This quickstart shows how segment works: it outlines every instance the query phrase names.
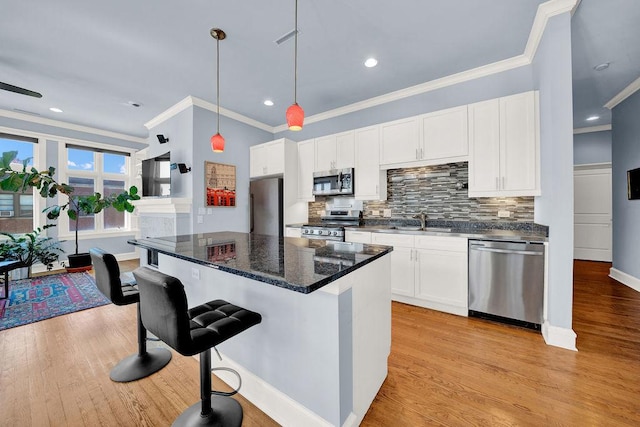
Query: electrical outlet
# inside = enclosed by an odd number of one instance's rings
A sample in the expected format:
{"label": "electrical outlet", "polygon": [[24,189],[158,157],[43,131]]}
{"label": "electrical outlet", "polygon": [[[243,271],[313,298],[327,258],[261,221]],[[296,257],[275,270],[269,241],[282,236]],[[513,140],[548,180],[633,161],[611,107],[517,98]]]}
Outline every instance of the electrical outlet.
{"label": "electrical outlet", "polygon": [[371,213],[372,216],[379,216],[380,214],[379,210],[372,210]]}
{"label": "electrical outlet", "polygon": [[202,215],[198,215],[197,218],[197,222],[198,224],[202,224],[203,222],[203,217]]}
{"label": "electrical outlet", "polygon": [[200,278],[200,270],[197,268],[192,267],[191,275],[193,279],[199,280]]}
{"label": "electrical outlet", "polygon": [[391,211],[391,209],[384,209],[383,212],[383,216],[387,218],[390,218],[392,216]]}
{"label": "electrical outlet", "polygon": [[501,218],[509,218],[511,216],[511,212],[509,211],[504,210],[500,210],[499,212],[498,210],[498,217]]}

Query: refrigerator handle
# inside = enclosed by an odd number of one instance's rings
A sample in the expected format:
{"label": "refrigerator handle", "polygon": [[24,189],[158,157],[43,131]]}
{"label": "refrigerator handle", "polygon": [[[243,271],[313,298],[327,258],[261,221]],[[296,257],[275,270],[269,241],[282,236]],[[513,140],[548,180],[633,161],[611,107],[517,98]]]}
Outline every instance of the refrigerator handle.
{"label": "refrigerator handle", "polygon": [[252,233],[254,229],[254,197],[252,193],[250,195],[250,233]]}

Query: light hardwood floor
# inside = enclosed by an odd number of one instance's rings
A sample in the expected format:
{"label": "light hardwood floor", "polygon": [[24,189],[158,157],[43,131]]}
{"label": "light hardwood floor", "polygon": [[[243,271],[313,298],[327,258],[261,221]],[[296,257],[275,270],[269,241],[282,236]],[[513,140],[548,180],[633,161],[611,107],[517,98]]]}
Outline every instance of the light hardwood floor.
{"label": "light hardwood floor", "polygon": [[[476,319],[465,318],[397,303],[393,304],[392,351],[389,361],[389,375],[363,422],[362,426],[429,426],[433,425],[538,426],[556,425],[579,426],[640,426],[640,294],[606,277],[610,264],[577,261],[575,265],[573,327],[578,336],[578,353],[547,346],[539,333]],[[108,373],[113,363],[136,350],[135,308],[108,305],[0,332],[0,426],[168,426],[184,408],[198,400],[198,361],[177,354],[166,368],[150,377],[133,383],[120,384],[109,381]],[[244,426],[268,426],[277,424],[240,396],[245,412]],[[123,262],[123,272],[135,268],[137,262]]]}

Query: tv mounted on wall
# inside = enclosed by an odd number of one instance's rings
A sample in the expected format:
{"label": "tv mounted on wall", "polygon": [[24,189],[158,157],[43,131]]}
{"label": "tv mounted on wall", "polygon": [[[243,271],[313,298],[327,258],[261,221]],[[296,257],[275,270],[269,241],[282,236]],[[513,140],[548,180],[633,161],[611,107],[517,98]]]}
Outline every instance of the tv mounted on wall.
{"label": "tv mounted on wall", "polygon": [[171,177],[170,170],[171,170],[170,151],[154,158],[148,159],[142,161],[142,196],[163,197],[169,197],[171,194]]}
{"label": "tv mounted on wall", "polygon": [[636,168],[627,172],[628,194],[628,199],[633,200],[640,199],[640,168]]}

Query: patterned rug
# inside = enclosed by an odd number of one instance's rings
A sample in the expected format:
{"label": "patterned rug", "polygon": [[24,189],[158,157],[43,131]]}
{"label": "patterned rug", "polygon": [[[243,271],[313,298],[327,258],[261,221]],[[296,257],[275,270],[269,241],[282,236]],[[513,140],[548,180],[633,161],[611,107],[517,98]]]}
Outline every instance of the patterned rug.
{"label": "patterned rug", "polygon": [[7,329],[82,310],[107,304],[111,302],[97,289],[93,277],[87,273],[64,273],[27,279],[9,281],[9,298],[0,300],[0,330]]}

